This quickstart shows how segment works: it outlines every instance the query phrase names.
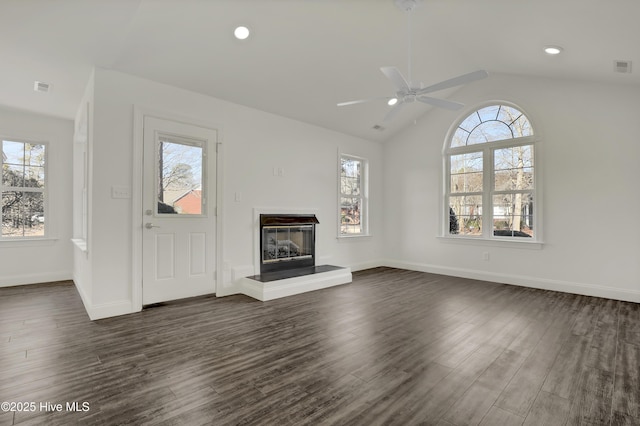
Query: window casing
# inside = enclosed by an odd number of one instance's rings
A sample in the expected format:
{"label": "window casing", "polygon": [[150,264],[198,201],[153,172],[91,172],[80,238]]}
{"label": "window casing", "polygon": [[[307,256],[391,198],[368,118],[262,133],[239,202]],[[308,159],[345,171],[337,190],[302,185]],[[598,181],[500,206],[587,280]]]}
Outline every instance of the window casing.
{"label": "window casing", "polygon": [[540,242],[540,221],[539,196],[537,188],[539,164],[535,163],[536,155],[536,139],[529,119],[516,107],[503,103],[499,103],[480,108],[461,120],[448,140],[444,153],[445,179],[445,206],[443,230],[446,237],[465,237],[479,239],[526,242]]}
{"label": "window casing", "polygon": [[40,142],[36,143],[17,140],[2,139],[1,143],[2,155],[1,163],[2,171],[2,181],[0,185],[0,189],[2,196],[2,231],[0,235],[0,240],[32,239],[43,238],[47,236],[47,222],[49,218],[47,211],[46,179],[47,175],[47,145]]}
{"label": "window casing", "polygon": [[368,163],[366,159],[343,154],[341,154],[339,160],[339,198],[338,203],[339,207],[338,218],[339,227],[338,232],[338,237],[351,237],[368,235]]}

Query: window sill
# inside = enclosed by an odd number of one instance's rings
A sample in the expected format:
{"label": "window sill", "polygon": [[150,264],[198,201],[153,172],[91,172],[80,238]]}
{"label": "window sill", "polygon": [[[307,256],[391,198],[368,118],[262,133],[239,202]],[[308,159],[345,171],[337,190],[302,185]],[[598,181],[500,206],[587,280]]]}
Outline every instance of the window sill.
{"label": "window sill", "polygon": [[370,234],[356,234],[354,235],[338,235],[337,237],[338,241],[342,240],[346,241],[350,240],[365,239],[370,238],[373,236]]}
{"label": "window sill", "polygon": [[55,244],[58,240],[58,238],[50,238],[44,237],[42,238],[24,238],[8,239],[4,239],[0,241],[0,247],[26,247],[47,246],[51,246]]}
{"label": "window sill", "polygon": [[542,250],[544,243],[540,241],[532,241],[497,239],[491,239],[471,237],[462,237],[438,236],[437,239],[444,243],[448,243],[468,245],[485,246],[513,248],[535,250]]}
{"label": "window sill", "polygon": [[72,243],[81,251],[86,253],[87,251],[87,244],[86,240],[82,239],[71,239]]}

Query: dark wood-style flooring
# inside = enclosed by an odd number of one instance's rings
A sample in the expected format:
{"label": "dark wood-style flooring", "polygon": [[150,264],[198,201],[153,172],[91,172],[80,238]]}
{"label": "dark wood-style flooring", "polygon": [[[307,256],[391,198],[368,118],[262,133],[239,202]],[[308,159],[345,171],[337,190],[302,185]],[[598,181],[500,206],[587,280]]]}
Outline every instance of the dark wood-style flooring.
{"label": "dark wood-style flooring", "polygon": [[[0,401],[37,403],[36,411],[0,412],[0,425],[139,424],[194,425],[537,425],[640,425],[640,305],[616,301],[387,268],[380,268],[354,273],[354,283],[264,303],[243,296],[195,298],[154,307],[137,314],[91,322],[73,285],[67,282],[0,289]],[[66,402],[87,402],[89,411],[66,411]],[[63,412],[41,411],[39,403],[63,404]]]}

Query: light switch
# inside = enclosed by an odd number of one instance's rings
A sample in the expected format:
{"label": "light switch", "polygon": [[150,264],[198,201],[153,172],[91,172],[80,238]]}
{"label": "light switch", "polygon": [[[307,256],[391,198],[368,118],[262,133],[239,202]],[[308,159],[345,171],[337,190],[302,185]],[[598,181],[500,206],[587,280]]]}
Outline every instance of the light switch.
{"label": "light switch", "polygon": [[111,197],[115,199],[127,199],[131,198],[131,191],[129,187],[123,186],[112,186],[111,191]]}

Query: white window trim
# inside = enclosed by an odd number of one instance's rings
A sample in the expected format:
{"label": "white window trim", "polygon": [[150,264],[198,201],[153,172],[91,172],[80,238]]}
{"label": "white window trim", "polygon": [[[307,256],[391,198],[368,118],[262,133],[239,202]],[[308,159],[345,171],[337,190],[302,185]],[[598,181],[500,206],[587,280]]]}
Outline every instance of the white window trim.
{"label": "white window trim", "polygon": [[[440,214],[440,234],[436,237],[443,242],[451,242],[465,244],[514,248],[541,249],[543,245],[542,192],[541,160],[542,156],[542,139],[539,132],[539,127],[535,125],[529,113],[525,113],[523,108],[510,102],[504,101],[490,101],[475,106],[467,110],[450,128],[443,147],[443,166],[442,175],[443,179]],[[489,224],[493,223],[493,212],[491,198],[494,192],[493,187],[494,174],[493,169],[493,152],[497,149],[517,146],[532,145],[533,149],[534,161],[534,212],[533,218],[535,231],[533,239],[493,236],[492,227],[483,226],[482,235],[476,236],[450,234],[448,209],[450,192],[450,159],[452,155],[476,152],[483,152],[483,205],[489,208],[483,208],[483,221],[487,220]],[[450,145],[453,137],[460,124],[471,114],[481,109],[493,105],[503,105],[515,108],[525,115],[534,131],[532,136],[501,140],[487,143],[451,148]]]}
{"label": "white window trim", "polygon": [[[344,153],[339,151],[337,161],[337,238],[345,240],[349,239],[370,237],[369,222],[369,163],[366,158]],[[342,158],[356,160],[362,162],[363,169],[362,172],[362,180],[361,197],[362,201],[361,224],[362,232],[355,234],[341,234],[341,200],[342,196],[341,173],[341,164]]]}
{"label": "white window trim", "polygon": [[[15,137],[0,135],[0,141],[8,141],[34,145],[43,145],[45,148],[45,159],[44,163],[45,183],[42,191],[29,191],[32,192],[42,192],[44,200],[44,209],[43,213],[45,218],[44,236],[28,236],[4,237],[0,234],[0,246],[12,245],[35,246],[47,244],[58,240],[53,237],[52,228],[52,222],[50,214],[49,189],[51,180],[49,172],[49,164],[51,160],[50,146],[48,141],[36,140],[20,137]],[[6,190],[0,177],[0,194]],[[0,165],[5,164],[0,157]]]}

